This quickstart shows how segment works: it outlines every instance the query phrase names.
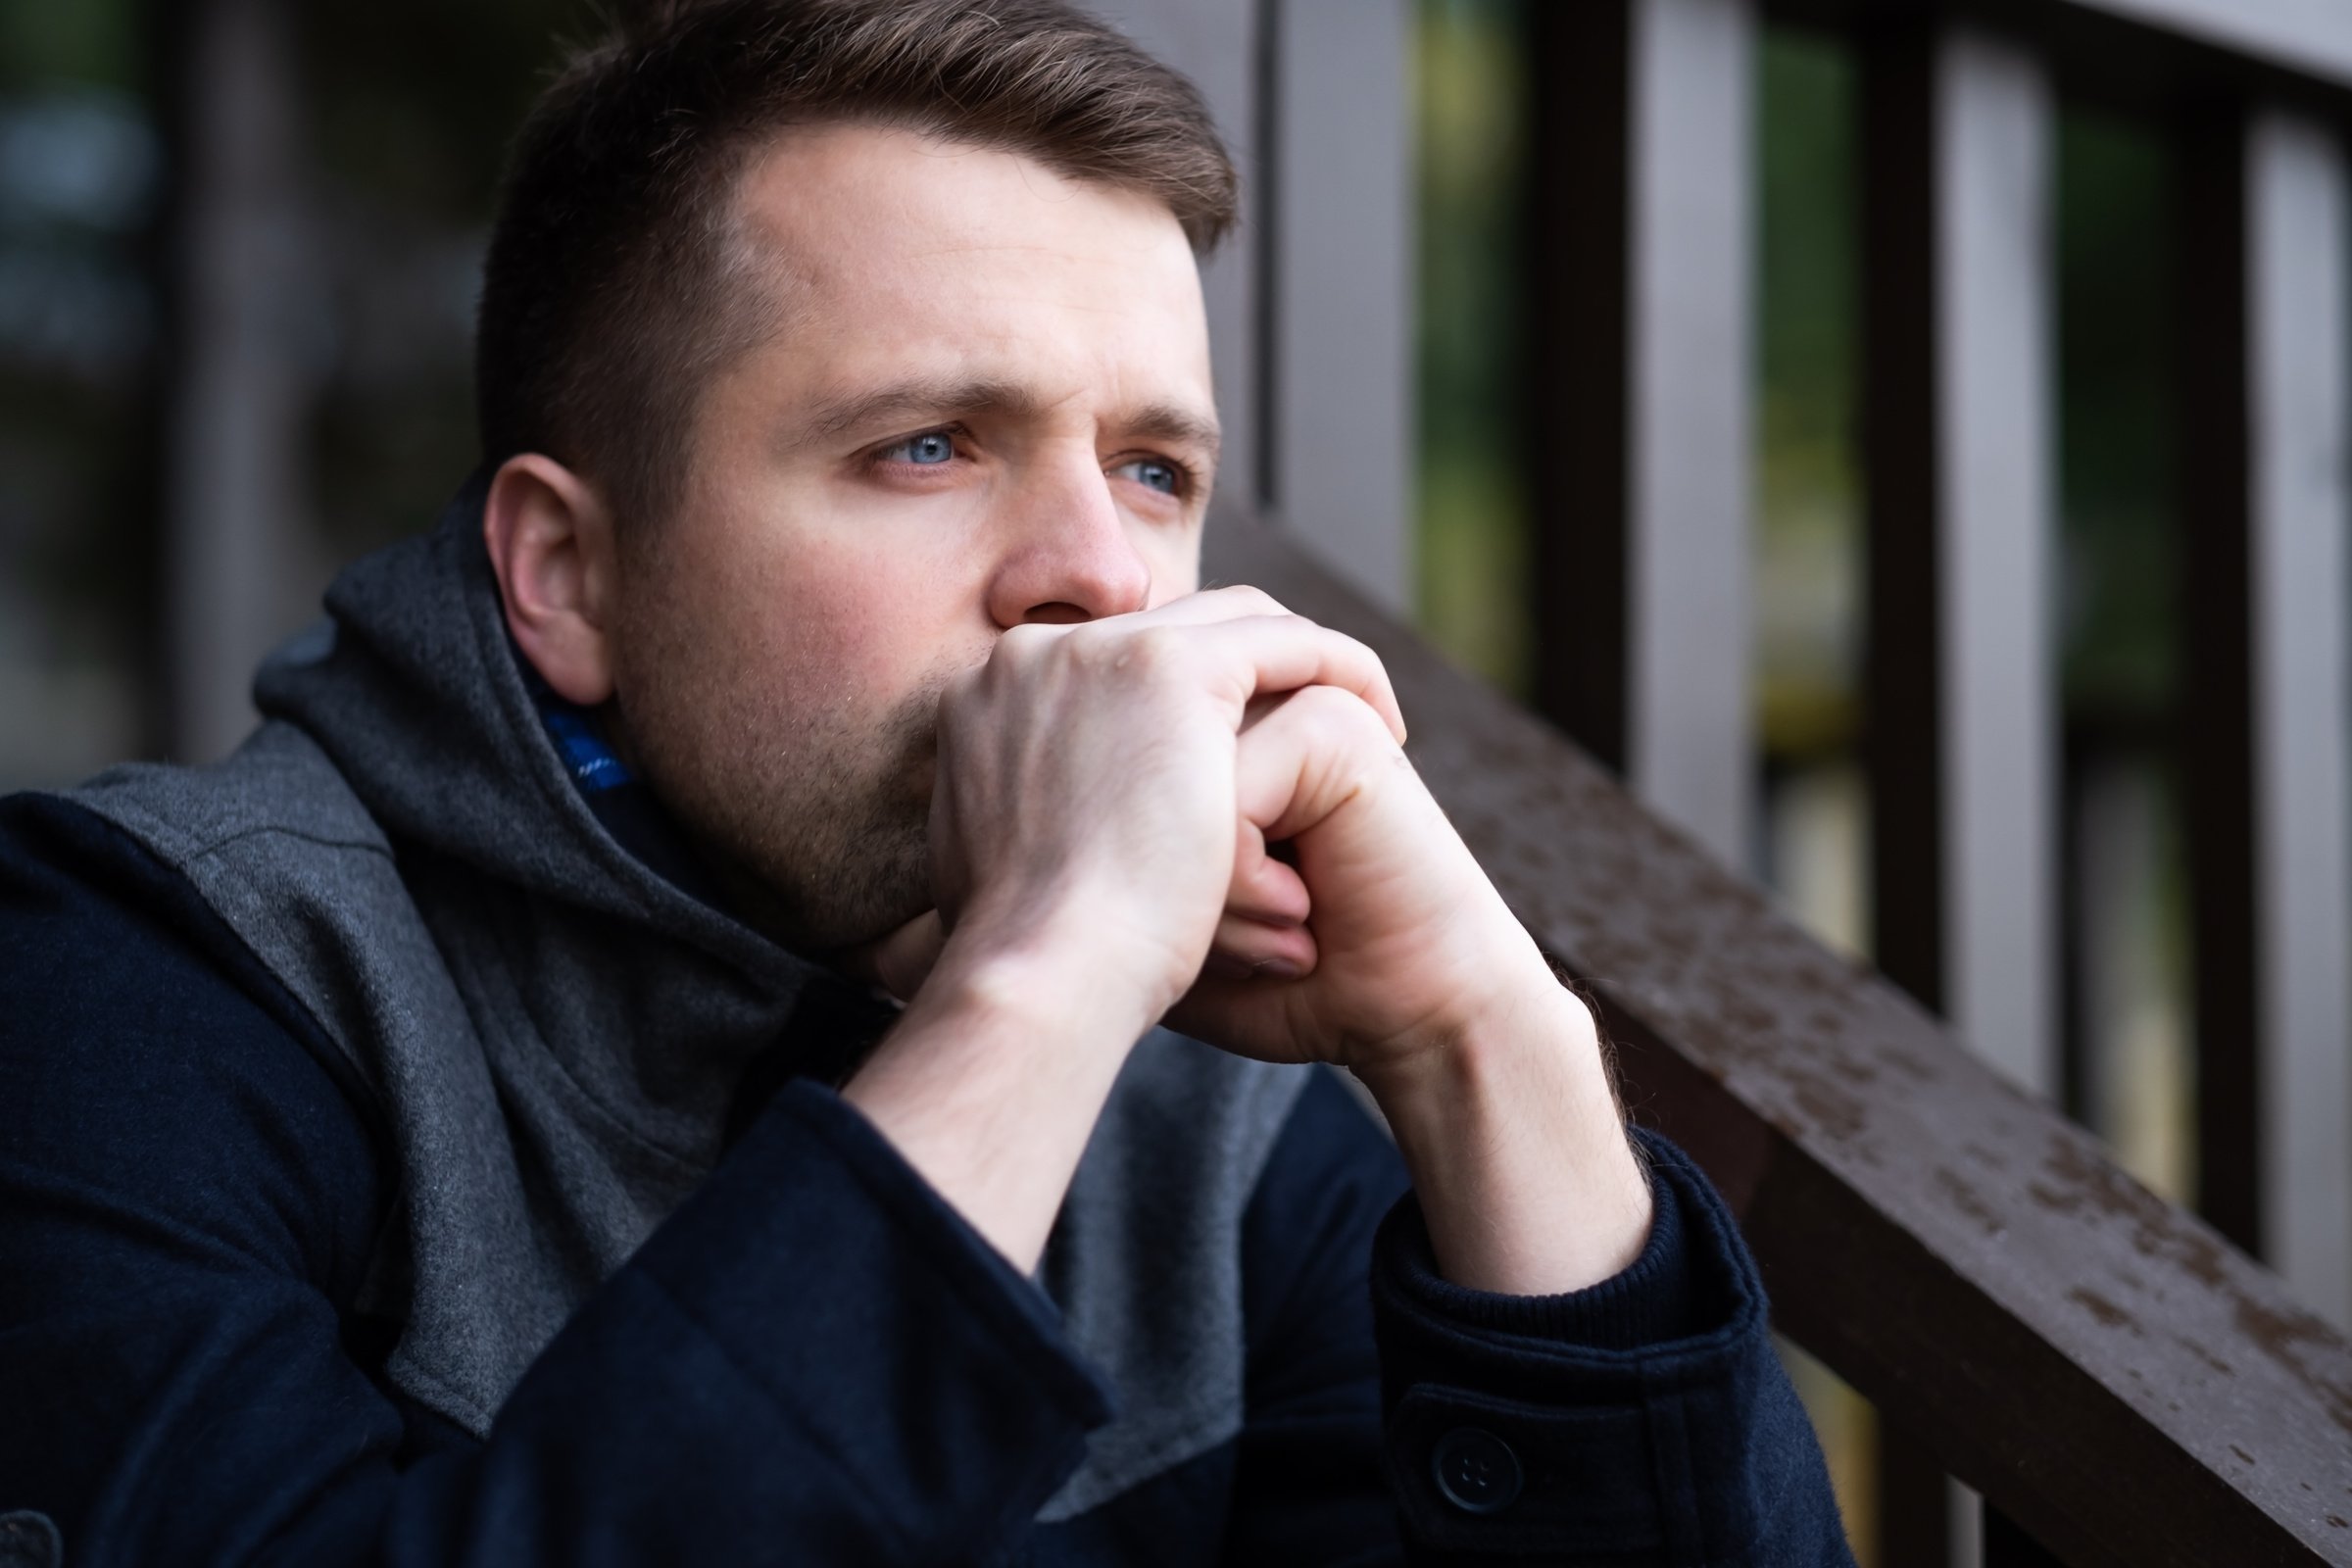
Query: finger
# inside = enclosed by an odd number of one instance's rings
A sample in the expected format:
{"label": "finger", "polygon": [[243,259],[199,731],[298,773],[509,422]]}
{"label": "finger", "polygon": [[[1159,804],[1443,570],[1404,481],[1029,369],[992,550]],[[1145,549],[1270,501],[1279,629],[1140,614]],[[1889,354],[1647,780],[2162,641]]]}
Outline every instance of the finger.
{"label": "finger", "polygon": [[1303,926],[1276,926],[1228,912],[1220,921],[1201,973],[1211,979],[1295,979],[1310,973],[1316,963],[1317,950],[1312,934]]}
{"label": "finger", "polygon": [[1241,737],[1237,749],[1237,804],[1241,812],[1268,840],[1291,839],[1321,822],[1383,769],[1406,764],[1366,705],[1335,687],[1319,686],[1297,693]]}
{"label": "finger", "polygon": [[1284,616],[1293,612],[1264,590],[1250,585],[1239,584],[1201,590],[1137,614],[1138,620],[1169,625],[1198,625],[1250,616]]}
{"label": "finger", "polygon": [[1220,973],[1208,966],[1163,1019],[1170,1028],[1239,1054],[1267,1060],[1294,1061],[1301,1059],[1297,1043],[1300,1037],[1296,1021],[1291,1016],[1302,989],[1266,968],[1248,972],[1246,978]]}
{"label": "finger", "polygon": [[1312,906],[1306,886],[1295,868],[1270,855],[1263,833],[1246,818],[1238,820],[1235,861],[1226,906],[1226,912],[1275,926],[1298,926],[1306,920]]}
{"label": "finger", "polygon": [[1187,629],[1182,634],[1158,633],[1182,648],[1177,657],[1207,658],[1236,685],[1233,695],[1246,710],[1251,701],[1270,694],[1297,692],[1311,686],[1328,686],[1352,696],[1378,714],[1400,746],[1407,731],[1385,666],[1370,648],[1353,638],[1295,615],[1245,616]]}

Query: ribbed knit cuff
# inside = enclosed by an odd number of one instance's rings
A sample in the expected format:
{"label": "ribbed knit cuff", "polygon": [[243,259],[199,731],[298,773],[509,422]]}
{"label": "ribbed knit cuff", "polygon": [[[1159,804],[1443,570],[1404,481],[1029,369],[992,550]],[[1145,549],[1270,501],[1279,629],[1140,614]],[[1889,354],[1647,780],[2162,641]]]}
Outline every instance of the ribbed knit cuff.
{"label": "ribbed knit cuff", "polygon": [[1463,1288],[1440,1276],[1419,1203],[1408,1194],[1384,1221],[1375,1244],[1375,1294],[1386,1305],[1455,1329],[1548,1345],[1559,1349],[1626,1353],[1659,1349],[1718,1331],[1761,1305],[1751,1269],[1719,1200],[1684,1154],[1661,1137],[1636,1130],[1649,1168],[1653,1199],[1651,1230],[1640,1256],[1623,1272],[1583,1290],[1554,1296],[1513,1297]]}

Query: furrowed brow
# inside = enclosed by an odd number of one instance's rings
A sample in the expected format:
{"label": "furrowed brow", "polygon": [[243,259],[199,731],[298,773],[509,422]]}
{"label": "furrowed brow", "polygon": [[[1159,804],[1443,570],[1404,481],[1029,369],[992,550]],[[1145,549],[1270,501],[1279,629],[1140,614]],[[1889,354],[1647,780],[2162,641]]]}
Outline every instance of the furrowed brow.
{"label": "furrowed brow", "polygon": [[1213,463],[1221,448],[1221,429],[1215,417],[1174,404],[1159,403],[1145,406],[1117,422],[1123,435],[1195,448],[1206,460]]}
{"label": "furrowed brow", "polygon": [[806,443],[819,443],[859,431],[987,413],[1021,416],[1035,413],[1039,405],[1024,389],[1007,382],[982,379],[920,378],[904,381],[820,404],[801,429],[800,440]]}
{"label": "furrowed brow", "polygon": [[[852,434],[910,427],[918,423],[990,414],[1020,418],[1041,413],[1045,404],[1026,388],[1008,381],[983,378],[937,378],[917,377],[821,403],[801,426],[795,444],[821,444]],[[1199,412],[1176,403],[1151,403],[1110,421],[1121,437],[1160,441],[1192,448],[1211,464],[1221,448],[1221,429],[1213,414]]]}

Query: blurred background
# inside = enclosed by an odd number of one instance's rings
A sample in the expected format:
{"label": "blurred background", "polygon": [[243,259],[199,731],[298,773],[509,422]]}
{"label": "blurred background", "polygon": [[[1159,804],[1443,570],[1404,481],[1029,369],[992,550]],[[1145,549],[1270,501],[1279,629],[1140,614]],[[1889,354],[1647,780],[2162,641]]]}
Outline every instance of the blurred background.
{"label": "blurred background", "polygon": [[545,0],[343,8],[122,0],[0,2],[0,785],[64,782],[124,756],[215,756],[250,721],[240,691],[256,653],[311,615],[335,564],[425,524],[473,464],[468,351],[476,274],[501,154],[562,31],[588,28],[585,8]]}
{"label": "blurred background", "polygon": [[[2120,1163],[2177,1202],[2196,1197],[2184,899],[2174,747],[2182,585],[2172,486],[2166,145],[2158,125],[2125,113],[2060,101],[2055,174],[2058,658],[2073,1054],[2099,1066],[2075,1109],[2108,1140]],[[1854,44],[1833,30],[1766,21],[1756,41],[1753,97],[1754,268],[1750,871],[1819,937],[1860,959],[1872,956],[1870,799],[1863,748],[1866,561],[1858,395],[1861,322],[1858,63]],[[1461,661],[1523,695],[1533,687],[1529,458],[1543,443],[1524,423],[1526,256],[1532,4],[1513,0],[1419,0],[1415,56],[1420,158],[1418,543],[1420,625]],[[1865,1563],[1886,1559],[1875,1517],[1877,1446],[1869,1407],[1800,1350],[1784,1346],[1832,1461],[1854,1544]]]}
{"label": "blurred background", "polygon": [[[2066,788],[2098,842],[2082,846],[2122,892],[2101,930],[2084,934],[2101,995],[2090,1025],[2130,1061],[2098,1121],[2132,1172],[2177,1200],[2194,1193],[2180,990],[2183,921],[2169,721],[2178,693],[2180,552],[2172,501],[2165,147],[2154,124],[2061,103],[2057,152],[2059,609]],[[1758,824],[1749,866],[1820,935],[1857,956],[1870,953],[1868,789],[1861,764],[1864,540],[1858,420],[1857,70],[1852,47],[1828,31],[1766,23],[1757,48],[1752,707]],[[1532,688],[1529,520],[1521,319],[1528,56],[1518,0],[1423,0],[1418,12],[1420,191],[1419,616],[1425,631],[1464,662],[1523,695]]]}
{"label": "blurred background", "polygon": [[[300,7],[264,0],[0,0],[0,790],[67,783],[122,758],[217,756],[249,723],[242,684],[258,653],[308,618],[337,563],[424,526],[472,465],[469,320],[501,152],[562,39],[592,30],[592,13],[572,0],[405,0],[399,7]],[[2151,1188],[2184,1202],[2198,1196],[2197,1077],[2177,723],[2183,700],[2184,551],[2174,460],[2180,315],[2170,275],[2179,159],[2153,116],[2062,86],[2055,98],[2051,318],[2059,922],[2067,1070],[2055,1093]],[[1752,491],[1746,507],[1751,740],[1744,866],[1827,943],[1864,959],[1873,954],[1871,794],[1864,755],[1867,557],[1861,434],[1861,79],[1850,34],[1766,12],[1755,34],[1749,91]],[[1523,0],[1400,0],[1362,12],[1401,30],[1405,326],[1402,608],[1453,658],[1522,695],[1539,686],[1534,491],[1557,450],[1528,415],[1536,74],[1549,66]],[[1796,1357],[1865,1557],[1874,1552],[1868,1407]],[[1272,158],[1264,117],[1235,132]]]}

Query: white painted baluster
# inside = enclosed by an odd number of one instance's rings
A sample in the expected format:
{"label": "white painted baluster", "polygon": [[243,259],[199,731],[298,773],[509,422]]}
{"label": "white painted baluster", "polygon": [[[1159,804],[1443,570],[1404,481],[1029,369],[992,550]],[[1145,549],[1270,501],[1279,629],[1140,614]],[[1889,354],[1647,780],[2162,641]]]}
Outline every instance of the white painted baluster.
{"label": "white painted baluster", "polygon": [[2345,819],[2352,808],[2352,679],[2347,679],[2347,440],[2352,399],[2347,393],[2346,160],[2330,129],[2276,111],[2254,117],[2247,141],[2247,377],[2250,432],[2249,498],[2258,1021],[2263,1043],[2259,1145],[2264,1252],[2303,1298],[2340,1325],[2352,1325],[2352,861]]}
{"label": "white painted baluster", "polygon": [[1642,796],[1733,865],[1747,866],[1754,769],[1750,716],[1751,451],[1754,161],[1752,153],[1756,17],[1750,0],[1636,0],[1630,19],[1628,347],[1627,773]]}

